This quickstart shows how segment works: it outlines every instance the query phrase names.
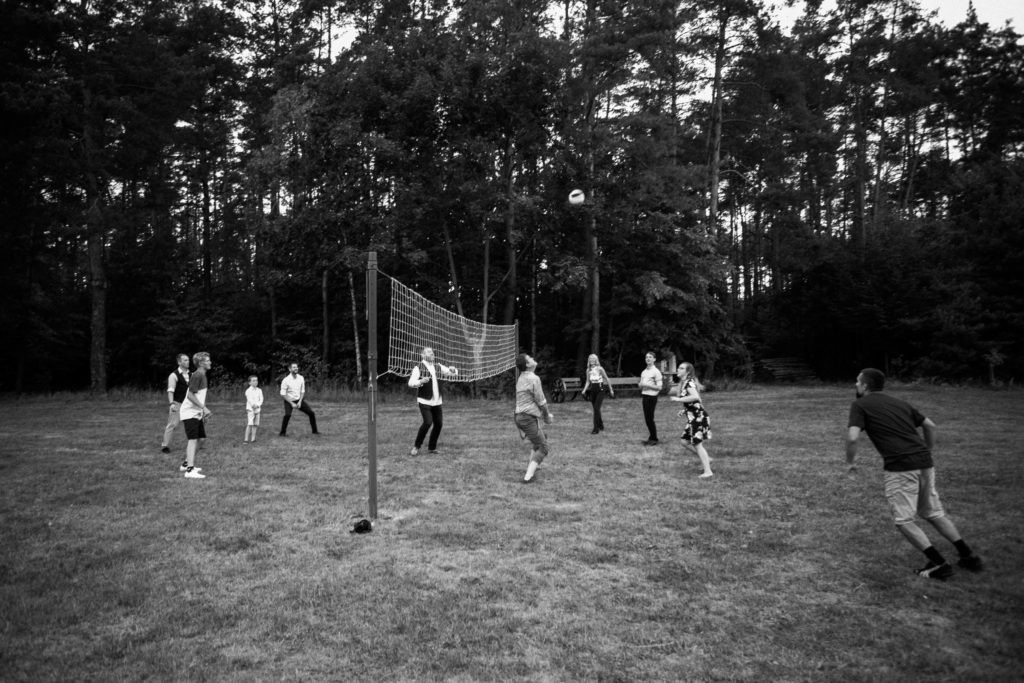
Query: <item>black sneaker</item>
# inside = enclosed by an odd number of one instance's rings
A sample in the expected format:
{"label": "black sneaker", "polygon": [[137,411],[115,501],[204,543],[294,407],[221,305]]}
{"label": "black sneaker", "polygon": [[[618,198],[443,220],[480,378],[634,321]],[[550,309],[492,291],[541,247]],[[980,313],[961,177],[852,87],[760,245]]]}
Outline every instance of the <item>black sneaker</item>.
{"label": "black sneaker", "polygon": [[930,562],[924,568],[914,571],[919,576],[925,578],[944,580],[953,575],[953,568],[947,563],[937,564]]}
{"label": "black sneaker", "polygon": [[957,565],[962,568],[975,573],[983,571],[983,563],[980,557],[975,555],[971,555],[966,557],[962,557],[957,561]]}
{"label": "black sneaker", "polygon": [[165,453],[170,453],[170,449],[168,446],[164,446],[161,448],[161,452],[167,454]]}

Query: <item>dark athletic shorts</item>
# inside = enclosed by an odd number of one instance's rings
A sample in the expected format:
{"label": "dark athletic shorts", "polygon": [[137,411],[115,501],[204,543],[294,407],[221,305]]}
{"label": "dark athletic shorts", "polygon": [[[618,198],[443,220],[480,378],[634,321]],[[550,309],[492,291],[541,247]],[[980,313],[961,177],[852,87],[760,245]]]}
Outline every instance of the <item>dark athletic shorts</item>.
{"label": "dark athletic shorts", "polygon": [[205,425],[201,419],[197,418],[191,418],[181,421],[184,426],[186,435],[189,440],[193,440],[197,439],[206,438]]}

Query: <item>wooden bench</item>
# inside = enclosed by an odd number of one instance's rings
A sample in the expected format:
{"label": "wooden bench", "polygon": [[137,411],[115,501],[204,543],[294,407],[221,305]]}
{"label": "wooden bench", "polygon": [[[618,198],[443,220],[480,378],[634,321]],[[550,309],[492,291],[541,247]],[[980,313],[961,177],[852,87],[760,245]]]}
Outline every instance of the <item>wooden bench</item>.
{"label": "wooden bench", "polygon": [[639,391],[638,382],[639,384],[640,378],[638,377],[609,377],[609,386],[617,392],[628,391]]}
{"label": "wooden bench", "polygon": [[568,399],[573,401],[582,390],[583,384],[580,378],[574,377],[560,377],[554,383],[552,391],[552,402],[557,403],[564,402],[568,393],[572,392],[572,396]]}
{"label": "wooden bench", "polygon": [[[560,377],[554,382],[551,399],[555,403],[564,402],[567,398],[571,401],[581,394],[585,383],[578,377]],[[634,391],[640,391],[638,385],[640,377],[609,377],[609,385],[615,392]],[[671,378],[665,375],[665,388],[672,387]]]}

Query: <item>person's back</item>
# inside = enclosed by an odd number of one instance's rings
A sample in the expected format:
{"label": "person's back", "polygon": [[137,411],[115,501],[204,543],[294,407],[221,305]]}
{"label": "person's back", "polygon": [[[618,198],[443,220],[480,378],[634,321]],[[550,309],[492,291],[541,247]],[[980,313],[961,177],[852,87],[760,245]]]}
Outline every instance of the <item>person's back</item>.
{"label": "person's back", "polygon": [[926,418],[909,403],[880,392],[869,392],[852,403],[850,414],[850,424],[855,425],[866,431],[870,440],[883,459],[885,471],[909,471],[933,467],[932,454],[918,431]]}
{"label": "person's back", "polygon": [[959,555],[957,565],[972,572],[982,571],[983,563],[962,538],[954,523],[946,515],[935,485],[935,472],[931,451],[934,446],[936,424],[907,402],[883,394],[885,379],[884,373],[874,368],[864,368],[856,378],[857,399],[850,407],[847,438],[846,459],[851,473],[856,471],[854,464],[859,436],[864,430],[884,460],[884,491],[894,523],[902,535],[927,558],[928,564],[914,572],[920,577],[944,580],[953,574],[953,569],[917,523],[917,519],[924,519],[947,540],[952,543]]}

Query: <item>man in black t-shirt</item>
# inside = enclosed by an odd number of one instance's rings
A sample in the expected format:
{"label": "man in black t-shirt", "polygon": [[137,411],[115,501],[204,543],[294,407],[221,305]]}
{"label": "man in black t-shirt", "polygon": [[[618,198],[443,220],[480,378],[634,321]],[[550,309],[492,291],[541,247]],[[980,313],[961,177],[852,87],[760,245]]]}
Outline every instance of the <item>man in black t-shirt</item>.
{"label": "man in black t-shirt", "polygon": [[885,492],[896,526],[912,545],[926,555],[929,564],[915,573],[926,578],[946,579],[952,574],[953,570],[915,521],[916,516],[923,518],[956,547],[960,557],[957,564],[961,567],[974,572],[982,571],[983,564],[962,539],[954,524],[945,514],[935,487],[932,453],[936,425],[910,404],[884,394],[885,375],[877,369],[867,367],[858,375],[856,384],[857,400],[852,403],[849,415],[846,458],[851,471],[855,471],[854,460],[861,431],[867,431],[869,438],[883,459],[885,474]]}

